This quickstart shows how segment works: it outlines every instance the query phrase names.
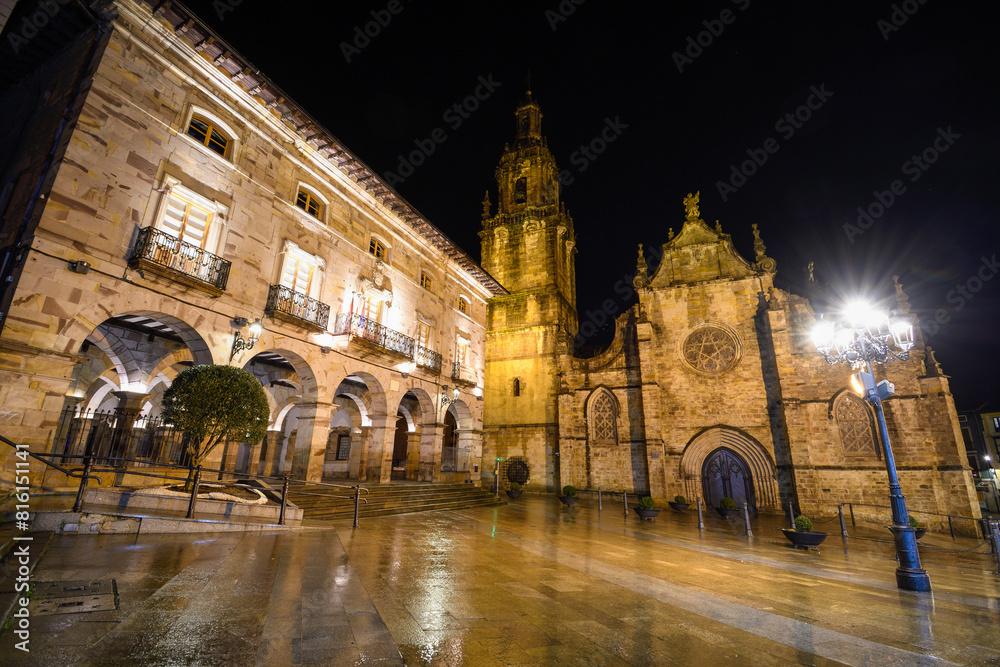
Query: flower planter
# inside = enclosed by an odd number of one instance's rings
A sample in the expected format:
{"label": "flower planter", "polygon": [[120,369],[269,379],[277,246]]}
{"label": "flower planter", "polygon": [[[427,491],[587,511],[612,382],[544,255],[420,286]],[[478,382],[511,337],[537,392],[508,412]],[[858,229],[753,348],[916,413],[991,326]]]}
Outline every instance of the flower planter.
{"label": "flower planter", "polygon": [[728,519],[728,518],[737,516],[740,511],[738,508],[734,509],[715,508],[716,512],[723,518]]}
{"label": "flower planter", "polygon": [[633,508],[642,520],[652,520],[659,514],[661,510],[656,508],[644,508],[636,506]]}
{"label": "flower planter", "polygon": [[797,548],[804,548],[817,547],[827,538],[827,533],[821,532],[802,532],[782,527],[782,531],[787,539]]}
{"label": "flower planter", "polygon": [[915,539],[919,540],[920,539],[926,534],[927,530],[927,529],[922,528],[914,529]]}
{"label": "flower planter", "polygon": [[674,510],[680,512],[682,512],[691,506],[687,503],[669,502],[670,507]]}
{"label": "flower planter", "polygon": [[506,495],[511,499],[515,499],[519,497],[523,492],[524,491],[517,491],[505,490]]}
{"label": "flower planter", "polygon": [[574,496],[559,496],[559,500],[566,506],[571,506],[577,502],[578,497]]}

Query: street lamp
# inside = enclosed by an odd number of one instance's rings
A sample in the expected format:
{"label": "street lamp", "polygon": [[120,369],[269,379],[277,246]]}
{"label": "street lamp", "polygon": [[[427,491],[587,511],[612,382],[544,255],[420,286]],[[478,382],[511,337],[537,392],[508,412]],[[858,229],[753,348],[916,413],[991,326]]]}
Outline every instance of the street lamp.
{"label": "street lamp", "polygon": [[920,564],[916,540],[898,478],[881,401],[894,394],[894,385],[886,379],[876,384],[872,365],[884,364],[893,359],[906,361],[914,342],[913,325],[910,318],[900,315],[887,316],[865,302],[855,302],[844,308],[844,324],[821,319],[814,327],[813,336],[817,349],[830,364],[845,363],[857,372],[850,378],[853,389],[871,405],[875,413],[885,454],[885,464],[888,475],[893,524],[890,529],[893,533],[899,565],[896,571],[897,586],[901,589],[916,591],[931,591],[929,577]]}
{"label": "street lamp", "polygon": [[[234,328],[234,335],[233,344],[231,349],[230,362],[231,363],[236,354],[244,350],[252,349],[260,337],[263,331],[263,326],[259,317],[250,324],[245,317],[235,317],[232,321]],[[248,325],[248,336],[245,340],[242,336],[242,328]]]}

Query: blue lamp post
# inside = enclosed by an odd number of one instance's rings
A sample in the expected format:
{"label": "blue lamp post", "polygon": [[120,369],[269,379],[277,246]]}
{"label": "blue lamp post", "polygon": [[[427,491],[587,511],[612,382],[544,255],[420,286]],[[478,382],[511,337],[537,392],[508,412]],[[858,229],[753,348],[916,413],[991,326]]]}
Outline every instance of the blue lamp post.
{"label": "blue lamp post", "polygon": [[843,324],[821,319],[814,328],[813,337],[818,351],[831,364],[846,363],[856,371],[851,377],[852,388],[871,405],[875,414],[884,451],[885,464],[888,475],[893,524],[890,528],[893,534],[899,565],[896,571],[897,586],[901,589],[915,591],[930,591],[931,587],[927,572],[921,567],[914,530],[910,524],[905,499],[900,486],[881,401],[894,394],[894,385],[887,380],[875,383],[873,365],[884,364],[893,359],[906,361],[914,344],[912,320],[902,315],[888,316],[863,303],[855,303],[845,308]]}

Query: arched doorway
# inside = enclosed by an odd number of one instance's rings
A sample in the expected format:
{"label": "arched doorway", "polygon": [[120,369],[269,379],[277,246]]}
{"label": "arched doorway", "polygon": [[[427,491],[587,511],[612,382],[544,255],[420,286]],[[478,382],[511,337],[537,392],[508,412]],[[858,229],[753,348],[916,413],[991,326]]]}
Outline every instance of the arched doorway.
{"label": "arched doorway", "polygon": [[757,507],[752,476],[749,467],[744,459],[734,451],[721,446],[706,457],[702,472],[702,481],[704,498],[709,507],[717,507],[722,498],[732,498],[740,509],[745,502],[752,513],[756,514]]}
{"label": "arched doorway", "polygon": [[454,472],[458,470],[458,461],[457,448],[458,440],[457,435],[458,423],[452,410],[449,410],[445,413],[444,424],[441,463],[441,470],[444,472]]}

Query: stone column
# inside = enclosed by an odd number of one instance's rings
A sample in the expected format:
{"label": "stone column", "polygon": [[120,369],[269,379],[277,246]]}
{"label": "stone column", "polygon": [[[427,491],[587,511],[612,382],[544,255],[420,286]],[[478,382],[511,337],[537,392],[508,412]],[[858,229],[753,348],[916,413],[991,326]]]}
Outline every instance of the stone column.
{"label": "stone column", "polygon": [[369,440],[367,468],[366,481],[373,483],[387,484],[391,480],[392,458],[396,425],[388,426],[383,424],[370,426],[371,436]]}
{"label": "stone column", "polygon": [[268,430],[265,440],[264,460],[260,466],[259,474],[271,476],[276,474],[276,454],[280,449],[283,433],[279,430]]}
{"label": "stone column", "polygon": [[349,461],[349,477],[352,479],[365,480],[367,457],[367,445],[369,441],[369,427],[363,427],[356,429],[352,428],[351,437],[351,447]]}
{"label": "stone column", "polygon": [[311,482],[321,482],[331,415],[334,406],[331,402],[300,403],[295,451],[293,456],[292,477]]}
{"label": "stone column", "polygon": [[118,399],[119,403],[115,410],[116,418],[115,426],[112,435],[109,452],[112,457],[133,457],[131,443],[134,425],[144,403],[152,395],[144,392],[120,391],[111,392]]}
{"label": "stone column", "polygon": [[438,482],[441,476],[441,452],[443,441],[443,435],[442,426],[438,424],[421,425],[420,447],[417,478],[419,481]]}

